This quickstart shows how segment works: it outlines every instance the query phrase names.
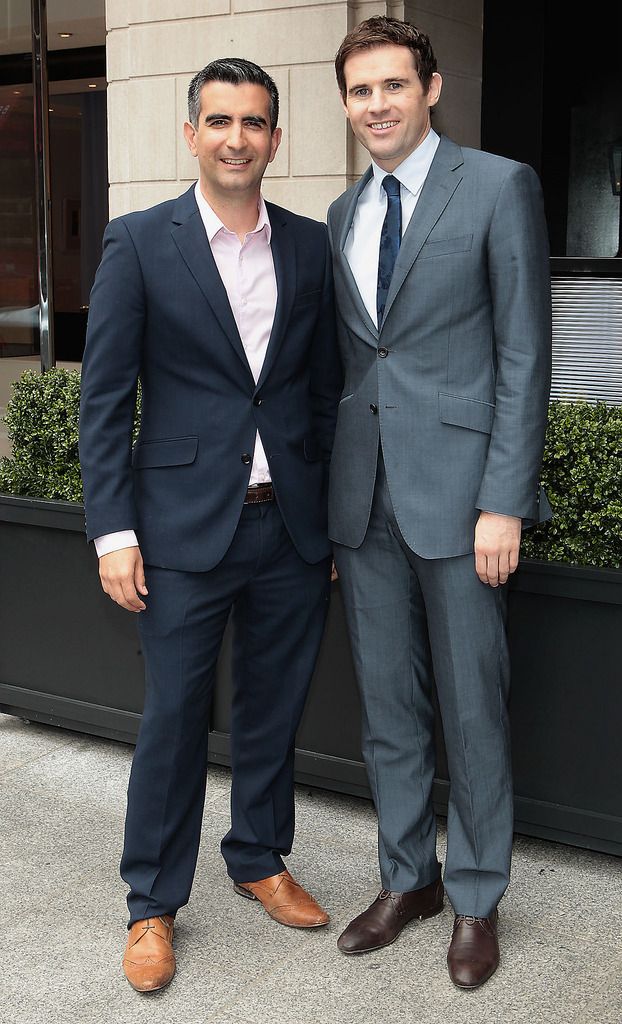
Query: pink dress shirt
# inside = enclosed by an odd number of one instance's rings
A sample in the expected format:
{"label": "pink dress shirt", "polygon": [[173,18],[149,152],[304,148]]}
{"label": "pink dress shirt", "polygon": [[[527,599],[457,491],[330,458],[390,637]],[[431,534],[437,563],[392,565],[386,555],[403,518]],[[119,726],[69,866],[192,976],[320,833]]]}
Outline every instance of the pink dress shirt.
{"label": "pink dress shirt", "polygon": [[[197,181],[195,188],[195,196],[213,256],[227,295],[254,380],[258,381],[264,361],[275,314],[277,298],[277,284],[270,244],[271,228],[264,200],[260,197],[257,226],[241,242],[236,234],[225,227],[204,198]],[[98,557],[125,547],[138,546],[137,534],[131,531],[122,531],[96,538],[94,542]],[[270,481],[270,475],[267,460],[260,436],[257,431],[249,485]]]}

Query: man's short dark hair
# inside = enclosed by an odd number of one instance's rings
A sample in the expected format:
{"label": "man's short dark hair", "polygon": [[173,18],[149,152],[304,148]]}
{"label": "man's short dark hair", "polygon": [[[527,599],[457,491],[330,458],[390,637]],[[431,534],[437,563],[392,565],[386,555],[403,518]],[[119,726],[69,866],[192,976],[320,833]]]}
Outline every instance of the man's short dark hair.
{"label": "man's short dark hair", "polygon": [[247,83],[262,86],[268,92],[270,101],[270,126],[272,133],[276,129],[278,121],[279,99],[277,87],[270,75],[257,65],[247,60],[233,57],[215,60],[211,62],[194,76],[188,89],[188,119],[195,129],[198,128],[201,106],[201,90],[206,83],[214,81],[238,85]]}
{"label": "man's short dark hair", "polygon": [[344,68],[347,58],[359,52],[391,44],[407,47],[412,53],[415,67],[425,92],[428,92],[432,77],[437,70],[437,62],[428,36],[407,22],[385,16],[375,16],[361,23],[344,38],[335,57],[335,71],[342,98],[346,100],[346,85]]}

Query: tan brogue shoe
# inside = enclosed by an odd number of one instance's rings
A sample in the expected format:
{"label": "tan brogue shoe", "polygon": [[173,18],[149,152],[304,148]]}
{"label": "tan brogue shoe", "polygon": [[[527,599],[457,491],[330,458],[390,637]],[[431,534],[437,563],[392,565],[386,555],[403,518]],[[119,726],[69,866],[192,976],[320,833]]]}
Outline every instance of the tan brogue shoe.
{"label": "tan brogue shoe", "polygon": [[255,882],[234,883],[234,891],[249,900],[258,900],[273,919],[279,923],[290,927],[303,928],[314,928],[326,925],[329,921],[329,916],[318,904],[312,896],[304,890],[300,884],[294,880],[288,870],[278,874]]}
{"label": "tan brogue shoe", "polygon": [[134,923],[129,930],[128,941],[123,960],[123,968],[130,985],[136,990],[142,992],[151,992],[162,988],[168,984],[174,976],[176,964],[172,943],[174,926],[174,917],[167,915],[140,920]]}

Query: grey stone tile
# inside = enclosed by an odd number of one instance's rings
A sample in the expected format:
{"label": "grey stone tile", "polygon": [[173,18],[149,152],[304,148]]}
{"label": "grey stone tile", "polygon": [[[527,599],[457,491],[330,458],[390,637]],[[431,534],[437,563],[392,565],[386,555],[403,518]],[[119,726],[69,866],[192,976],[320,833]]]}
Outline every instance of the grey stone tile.
{"label": "grey stone tile", "polygon": [[619,1024],[622,1014],[622,953],[619,943],[614,961],[604,973],[598,972],[595,982],[595,986],[586,992],[576,991],[574,1001],[574,1014],[569,1019],[569,1024]]}
{"label": "grey stone tile", "polygon": [[502,905],[505,911],[510,911],[519,926],[539,929],[548,934],[559,944],[581,951],[595,938],[612,930],[622,931],[622,859],[537,840],[527,840],[522,837],[515,842],[512,882]]}
{"label": "grey stone tile", "polygon": [[32,723],[10,715],[0,715],[0,779],[3,774],[17,770],[33,761],[37,760],[60,747],[69,746],[80,741],[80,736],[58,728]]}

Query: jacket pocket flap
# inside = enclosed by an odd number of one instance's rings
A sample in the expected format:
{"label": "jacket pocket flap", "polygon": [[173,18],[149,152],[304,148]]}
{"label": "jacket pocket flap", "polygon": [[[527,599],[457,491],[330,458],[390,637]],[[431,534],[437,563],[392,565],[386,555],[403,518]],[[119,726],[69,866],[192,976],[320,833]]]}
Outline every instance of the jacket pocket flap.
{"label": "jacket pocket flap", "polygon": [[441,421],[448,424],[460,426],[486,433],[491,433],[495,410],[495,405],[478,400],[439,393],[439,412]]}
{"label": "jacket pocket flap", "polygon": [[435,256],[450,254],[456,252],[471,251],[473,239],[473,234],[469,234],[464,236],[448,239],[433,239],[428,241],[423,245],[418,258],[422,259]]}
{"label": "jacket pocket flap", "polygon": [[132,462],[134,469],[140,469],[182,465],[186,465],[192,463],[196,457],[198,445],[198,437],[187,437],[148,441],[138,443],[133,450]]}

